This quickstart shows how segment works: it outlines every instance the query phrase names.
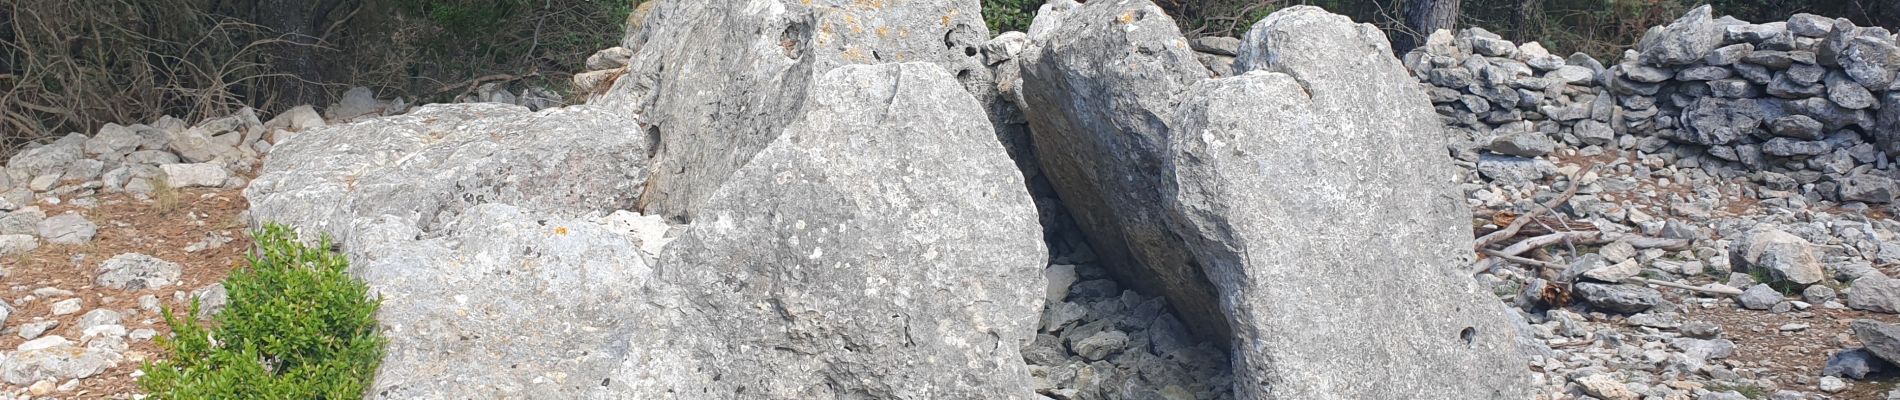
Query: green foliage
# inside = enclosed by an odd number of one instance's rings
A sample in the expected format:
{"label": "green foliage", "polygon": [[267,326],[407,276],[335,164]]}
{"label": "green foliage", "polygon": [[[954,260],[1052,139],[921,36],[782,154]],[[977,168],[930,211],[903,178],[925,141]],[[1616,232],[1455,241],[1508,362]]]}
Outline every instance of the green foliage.
{"label": "green foliage", "polygon": [[396,3],[402,9],[415,15],[426,16],[430,21],[443,28],[460,33],[470,33],[499,24],[514,13],[517,8],[527,5],[527,0],[401,0]]}
{"label": "green foliage", "polygon": [[998,34],[1010,31],[1026,31],[1039,7],[1043,4],[1044,0],[984,0],[983,5],[983,16],[993,34]]}
{"label": "green foliage", "polygon": [[380,363],[386,341],[379,333],[374,316],[381,302],[369,298],[367,285],[344,274],[348,264],[344,256],[331,251],[327,239],[314,248],[301,244],[290,229],[273,224],[254,234],[257,249],[247,259],[250,267],[237,270],[224,282],[230,303],[208,328],[190,316],[198,313],[195,301],[189,315],[180,317],[165,309],[164,316],[174,337],[157,341],[170,355],[168,360],[146,364],[140,386],[156,399],[359,399]]}

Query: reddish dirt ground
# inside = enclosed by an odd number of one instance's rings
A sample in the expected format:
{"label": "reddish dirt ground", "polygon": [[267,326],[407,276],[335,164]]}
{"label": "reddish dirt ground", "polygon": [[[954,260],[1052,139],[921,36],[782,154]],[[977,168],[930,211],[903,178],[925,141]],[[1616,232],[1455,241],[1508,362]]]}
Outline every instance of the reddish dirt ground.
{"label": "reddish dirt ground", "polygon": [[[119,193],[96,197],[98,206],[89,208],[74,206],[69,202],[54,206],[40,205],[49,217],[70,212],[80,213],[99,227],[94,242],[83,245],[55,245],[46,243],[31,253],[5,260],[7,275],[0,279],[0,296],[17,307],[0,336],[0,348],[11,349],[26,341],[19,336],[19,325],[47,320],[59,320],[59,325],[44,335],[59,335],[76,341],[82,336],[76,322],[86,312],[104,307],[121,312],[126,330],[153,329],[163,338],[170,332],[159,313],[139,309],[138,299],[146,294],[157,296],[165,307],[182,311],[189,307],[190,292],[222,280],[236,266],[240,265],[251,242],[239,214],[248,208],[240,189],[202,190],[185,189],[157,195],[158,201],[140,201]],[[155,289],[121,290],[97,286],[93,282],[101,262],[123,253],[141,253],[182,265],[184,272],[179,283]],[[50,393],[49,397],[78,399],[127,398],[139,391],[133,374],[144,362],[164,356],[153,340],[127,340],[126,359],[100,375],[84,379],[73,390]],[[81,312],[56,317],[51,314],[52,303],[76,296],[85,302]],[[192,253],[184,249],[214,233],[232,239],[220,247]],[[73,296],[56,296],[18,303],[37,289],[50,287],[70,291]]]}

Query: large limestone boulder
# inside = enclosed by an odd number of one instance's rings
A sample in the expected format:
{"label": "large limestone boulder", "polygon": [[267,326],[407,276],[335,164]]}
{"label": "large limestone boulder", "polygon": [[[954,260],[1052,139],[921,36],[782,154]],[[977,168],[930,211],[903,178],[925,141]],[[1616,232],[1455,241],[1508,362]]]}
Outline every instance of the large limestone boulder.
{"label": "large limestone boulder", "polygon": [[661,309],[647,317],[663,330],[631,332],[635,351],[603,390],[639,398],[956,398],[1013,399],[1034,396],[1019,348],[1031,342],[1045,289],[1041,272],[1047,258],[1032,202],[974,98],[962,90],[950,72],[930,63],[838,67],[811,88],[805,113],[704,203],[692,228],[663,252],[656,278],[664,290],[653,298]]}
{"label": "large limestone boulder", "polygon": [[1212,286],[1177,238],[1170,233],[1164,219],[1163,175],[1170,116],[1176,104],[1174,97],[1208,76],[1172,19],[1149,0],[1101,0],[1080,4],[1057,0],[1044,8],[1029,32],[1035,45],[1023,52],[1021,89],[1039,163],[1103,263],[1120,279],[1142,292],[1165,296],[1187,325],[1204,339],[1225,343],[1228,334]]}
{"label": "large limestone boulder", "polygon": [[635,232],[614,229],[600,218],[572,218],[549,215],[505,204],[482,204],[427,232],[400,218],[384,217],[368,222],[345,247],[351,250],[352,273],[367,282],[383,302],[378,317],[388,342],[387,354],[369,393],[376,399],[554,398],[583,398],[614,378],[610,373],[629,353],[629,337],[650,332],[642,315],[652,271],[633,244]]}
{"label": "large limestone boulder", "polygon": [[1181,233],[1220,292],[1222,306],[1235,332],[1233,351],[1237,398],[1320,399],[1397,398],[1530,399],[1525,362],[1513,346],[1516,336],[1499,303],[1470,280],[1464,269],[1472,261],[1469,214],[1455,180],[1458,175],[1442,146],[1442,127],[1425,95],[1395,58],[1380,30],[1313,7],[1292,7],[1275,13],[1256,24],[1246,37],[1237,66],[1245,75],[1203,83],[1188,94],[1172,125],[1172,209]]}
{"label": "large limestone boulder", "polygon": [[820,76],[841,65],[928,61],[952,73],[964,86],[988,99],[994,91],[979,48],[989,39],[978,0],[847,2],[821,2],[786,0],[661,0],[653,6],[638,30],[622,46],[638,50],[630,62],[627,74],[616,81],[611,91],[593,101],[625,114],[641,116],[651,153],[628,153],[632,156],[650,156],[653,175],[642,199],[642,210],[683,221],[690,220],[698,207],[735,171],[776,138],[804,107],[808,90]]}
{"label": "large limestone boulder", "polygon": [[277,145],[266,162],[262,173],[245,191],[257,221],[277,221],[309,232],[314,229],[346,242],[354,233],[353,224],[390,214],[426,231],[455,218],[468,207],[489,203],[507,203],[557,216],[576,217],[593,211],[631,208],[636,202],[646,172],[638,156],[647,149],[635,121],[597,107],[579,106],[532,112],[518,106],[494,104],[428,105],[406,115],[374,119],[307,131]]}

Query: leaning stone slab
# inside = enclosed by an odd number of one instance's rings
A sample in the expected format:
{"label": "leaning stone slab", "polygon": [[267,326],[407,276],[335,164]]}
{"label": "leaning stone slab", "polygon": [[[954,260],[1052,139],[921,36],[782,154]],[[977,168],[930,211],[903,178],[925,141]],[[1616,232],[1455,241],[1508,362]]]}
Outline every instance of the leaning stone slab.
{"label": "leaning stone slab", "polygon": [[1203,339],[1223,343],[1229,335],[1212,286],[1165,222],[1165,195],[1160,191],[1170,128],[1168,118],[1175,108],[1177,95],[1208,77],[1173,20],[1149,0],[1104,0],[1077,4],[1071,1],[1052,1],[1037,18],[1029,33],[1036,44],[1024,52],[1022,68],[1025,109],[1040,166],[1109,271],[1141,292],[1164,296],[1189,327]]}
{"label": "leaning stone slab", "polygon": [[1516,335],[1497,300],[1468,279],[1472,238],[1466,207],[1450,159],[1442,149],[1442,126],[1427,98],[1395,58],[1380,30],[1313,7],[1291,7],[1268,16],[1248,32],[1238,60],[1244,75],[1203,83],[1188,94],[1172,125],[1172,217],[1221,295],[1222,306],[1234,330],[1235,393],[1237,398],[1317,399],[1402,398],[1515,399],[1530,398],[1525,362],[1514,346]]}

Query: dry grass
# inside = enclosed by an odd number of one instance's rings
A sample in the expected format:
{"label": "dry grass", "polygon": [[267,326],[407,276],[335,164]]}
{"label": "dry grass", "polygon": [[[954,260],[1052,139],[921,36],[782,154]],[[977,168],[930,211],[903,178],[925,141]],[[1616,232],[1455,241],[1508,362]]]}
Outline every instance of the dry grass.
{"label": "dry grass", "polygon": [[106,122],[131,123],[152,120],[161,115],[176,115],[191,121],[227,114],[240,107],[270,104],[264,88],[286,77],[270,73],[264,62],[264,50],[287,42],[266,35],[254,24],[201,12],[197,0],[15,0],[0,6],[0,69],[0,155],[10,154],[25,142],[70,132],[90,132]]}
{"label": "dry grass", "polygon": [[288,34],[263,26],[265,2],[214,0],[11,0],[0,3],[0,159],[9,156],[27,143],[72,132],[92,133],[104,123],[135,124],[169,114],[191,122],[227,115],[241,107],[252,107],[267,115],[306,103],[321,107],[351,86],[367,86],[383,98],[403,97],[415,102],[451,101],[454,94],[435,92],[446,84],[494,74],[522,74],[519,83],[563,91],[589,54],[620,41],[632,0],[567,0],[521,1],[503,18],[453,30],[426,16],[406,11],[400,3],[488,4],[477,0],[326,0],[292,5],[312,8],[311,34]]}

